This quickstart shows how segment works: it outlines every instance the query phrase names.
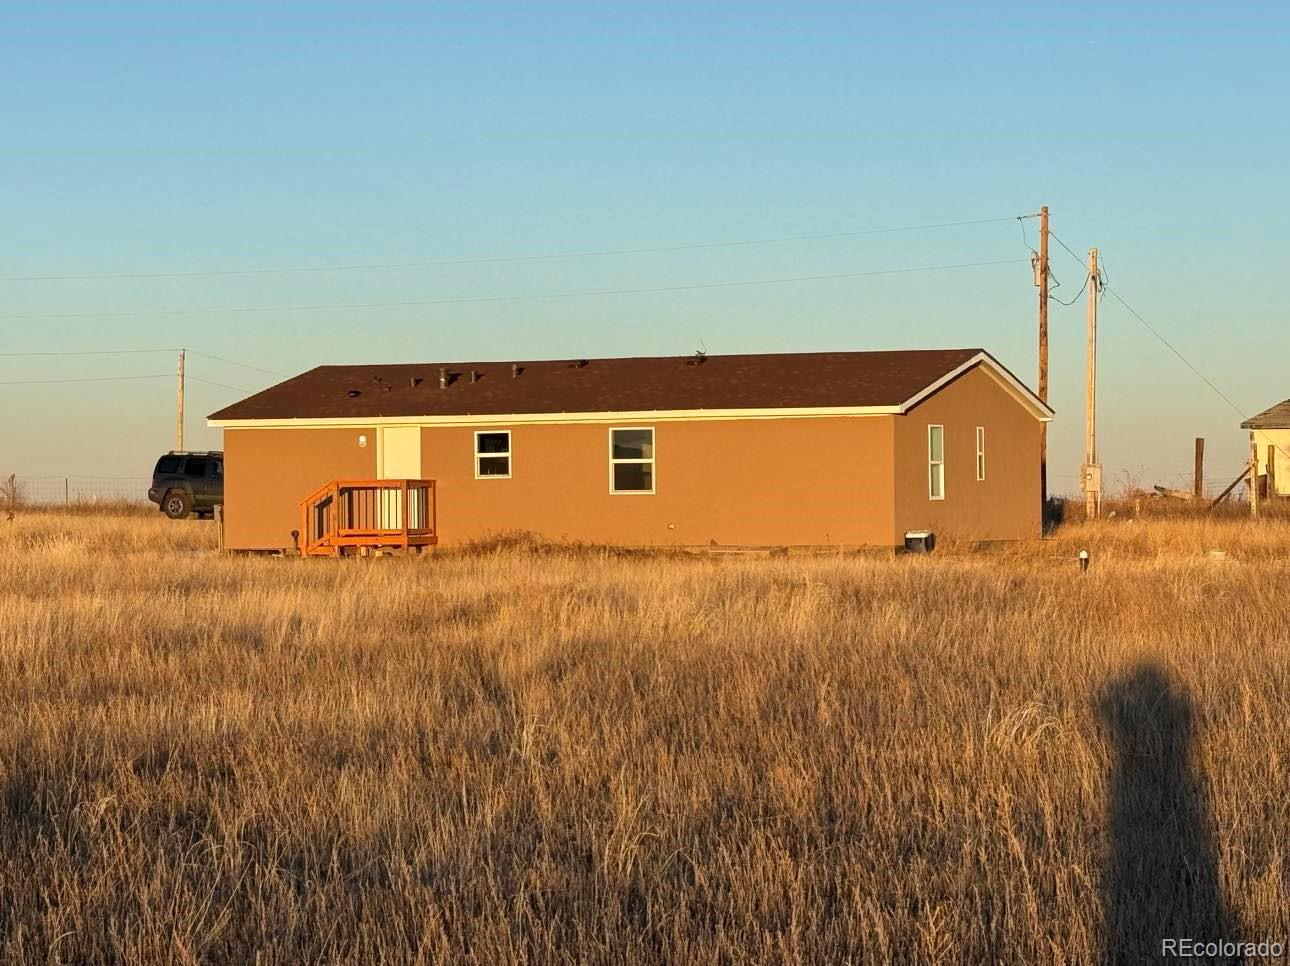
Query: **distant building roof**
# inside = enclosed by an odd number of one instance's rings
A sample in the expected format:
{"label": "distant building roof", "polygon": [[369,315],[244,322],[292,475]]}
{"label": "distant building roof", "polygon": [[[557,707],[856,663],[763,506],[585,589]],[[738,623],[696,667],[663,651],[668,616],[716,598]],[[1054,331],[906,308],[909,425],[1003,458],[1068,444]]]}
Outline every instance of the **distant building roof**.
{"label": "distant building roof", "polygon": [[606,359],[320,366],[248,397],[209,416],[213,423],[253,420],[338,419],[665,411],[899,407],[912,405],[943,382],[979,365],[988,365],[1041,418],[1051,417],[1051,411],[989,354],[980,349],[967,349],[613,358]]}
{"label": "distant building roof", "polygon": [[1250,429],[1290,429],[1290,398],[1243,422],[1240,427]]}

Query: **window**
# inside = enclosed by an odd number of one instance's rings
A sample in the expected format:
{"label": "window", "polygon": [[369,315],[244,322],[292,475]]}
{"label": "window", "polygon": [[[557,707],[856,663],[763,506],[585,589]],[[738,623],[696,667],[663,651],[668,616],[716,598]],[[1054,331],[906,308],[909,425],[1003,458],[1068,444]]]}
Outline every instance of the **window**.
{"label": "window", "polygon": [[176,456],[164,456],[159,459],[154,472],[159,475],[169,475],[179,473],[181,465],[181,458]]}
{"label": "window", "polygon": [[929,495],[930,500],[943,500],[945,496],[944,451],[944,428],[940,425],[929,425],[928,430]]}
{"label": "window", "polygon": [[610,492],[615,494],[624,493],[654,494],[654,430],[650,428],[610,429]]}
{"label": "window", "polygon": [[223,465],[222,460],[214,460],[212,477],[218,480],[222,480],[223,476]]}
{"label": "window", "polygon": [[510,431],[491,431],[474,433],[475,471],[475,478],[511,478],[511,436]]}
{"label": "window", "polygon": [[976,477],[977,481],[984,481],[986,477],[985,446],[985,429],[981,426],[976,426]]}
{"label": "window", "polygon": [[208,459],[205,457],[188,457],[185,467],[185,476],[196,479],[202,479],[206,477]]}

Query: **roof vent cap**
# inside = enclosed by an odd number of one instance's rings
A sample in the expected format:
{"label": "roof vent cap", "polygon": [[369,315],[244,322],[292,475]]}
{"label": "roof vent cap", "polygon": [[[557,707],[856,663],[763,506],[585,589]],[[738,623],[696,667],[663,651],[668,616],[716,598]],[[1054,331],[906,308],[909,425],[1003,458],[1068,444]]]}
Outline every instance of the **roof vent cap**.
{"label": "roof vent cap", "polygon": [[352,388],[347,391],[347,396],[350,398],[355,398],[361,396],[361,390],[354,388]]}

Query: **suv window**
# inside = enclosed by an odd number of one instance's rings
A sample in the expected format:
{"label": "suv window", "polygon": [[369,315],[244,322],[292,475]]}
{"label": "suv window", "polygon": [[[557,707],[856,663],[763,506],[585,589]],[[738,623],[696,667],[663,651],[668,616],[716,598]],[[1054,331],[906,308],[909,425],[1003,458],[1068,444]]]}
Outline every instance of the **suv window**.
{"label": "suv window", "polygon": [[178,473],[181,465],[181,458],[176,456],[163,456],[158,462],[156,466],[155,473],[161,475],[168,475]]}
{"label": "suv window", "polygon": [[213,461],[213,468],[212,475],[214,479],[222,479],[223,475],[223,465],[222,460],[217,459]]}
{"label": "suv window", "polygon": [[189,457],[186,464],[185,471],[185,475],[190,478],[198,479],[205,478],[208,459],[205,457]]}

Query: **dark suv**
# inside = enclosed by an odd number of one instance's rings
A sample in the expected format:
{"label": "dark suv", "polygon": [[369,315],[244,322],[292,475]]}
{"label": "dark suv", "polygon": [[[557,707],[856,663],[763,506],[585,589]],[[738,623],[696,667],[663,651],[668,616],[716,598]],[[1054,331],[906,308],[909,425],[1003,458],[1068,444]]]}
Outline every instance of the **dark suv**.
{"label": "dark suv", "polygon": [[172,519],[185,519],[193,512],[200,516],[213,515],[215,506],[223,502],[223,453],[219,451],[195,452],[172,451],[159,459],[154,470],[152,485],[148,491],[149,500],[158,504],[162,512]]}

